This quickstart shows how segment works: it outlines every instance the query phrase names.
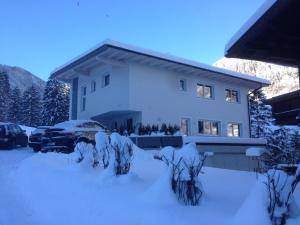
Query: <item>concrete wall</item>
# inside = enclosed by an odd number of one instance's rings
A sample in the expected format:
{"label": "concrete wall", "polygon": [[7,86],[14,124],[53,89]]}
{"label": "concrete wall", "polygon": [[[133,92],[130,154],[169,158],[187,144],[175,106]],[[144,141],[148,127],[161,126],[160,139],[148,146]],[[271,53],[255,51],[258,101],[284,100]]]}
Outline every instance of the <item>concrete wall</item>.
{"label": "concrete wall", "polygon": [[[191,135],[198,135],[198,119],[221,121],[221,136],[227,136],[227,122],[236,122],[242,124],[242,128],[241,137],[249,137],[249,129],[247,97],[248,89],[236,83],[232,83],[204,78],[198,75],[191,75],[183,74],[139,64],[131,64],[129,76],[129,105],[132,110],[142,111],[142,122],[145,123],[155,124],[168,123],[180,125],[181,118],[189,118],[191,122]],[[196,88],[197,83],[207,84],[213,86],[214,99],[208,99],[197,97]],[[225,89],[227,88],[238,90],[240,94],[240,103],[229,103],[225,101]],[[187,90],[182,92],[179,88],[179,79],[185,79],[187,83]]]}
{"label": "concrete wall", "polygon": [[[90,71],[90,75],[79,75],[77,117],[79,119],[88,119],[95,116],[112,111],[122,111],[130,110],[143,112],[137,118],[133,118],[134,122],[140,121],[145,124],[157,124],[168,123],[180,125],[181,118],[186,118],[190,120],[190,135],[198,135],[198,120],[212,120],[220,122],[220,136],[227,136],[227,122],[235,122],[241,124],[241,137],[249,137],[249,129],[247,97],[248,88],[237,83],[227,82],[214,79],[209,79],[202,76],[196,75],[178,73],[164,69],[138,64],[132,63],[126,66],[115,66],[109,65],[96,67]],[[196,89],[197,83],[207,84],[213,86],[213,99],[208,99],[197,97]],[[229,103],[225,101],[225,88],[239,90],[240,99],[240,103]],[[81,90],[82,86],[87,86],[86,110],[81,112]],[[106,74],[110,74],[110,85],[102,88],[103,78]],[[179,87],[179,79],[185,79],[187,83],[186,91],[181,91]],[[97,88],[95,92],[91,93],[91,81],[96,81]]]}
{"label": "concrete wall", "polygon": [[[127,110],[129,107],[129,78],[128,67],[111,66],[107,65],[108,66],[100,66],[96,67],[90,71],[90,75],[79,75],[78,92],[78,98],[77,119],[89,119],[94,116],[111,111],[120,110]],[[85,111],[81,111],[81,89],[83,86],[87,86],[86,109]],[[110,74],[110,83],[107,87],[103,87],[103,78],[106,74]],[[96,91],[92,93],[91,90],[91,82],[96,80]]]}
{"label": "concrete wall", "polygon": [[259,167],[259,163],[258,159],[249,157],[242,153],[235,153],[237,154],[229,153],[217,153],[212,156],[207,157],[206,161],[205,162],[205,166],[214,167],[219,168],[236,170],[247,171],[258,171]]}

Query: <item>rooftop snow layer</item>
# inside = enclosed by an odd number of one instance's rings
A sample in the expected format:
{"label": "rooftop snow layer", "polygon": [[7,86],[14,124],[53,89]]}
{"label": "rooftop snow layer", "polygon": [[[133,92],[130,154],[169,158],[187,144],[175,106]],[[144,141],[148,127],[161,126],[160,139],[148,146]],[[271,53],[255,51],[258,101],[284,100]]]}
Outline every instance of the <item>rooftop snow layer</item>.
{"label": "rooftop snow layer", "polygon": [[260,18],[272,7],[277,0],[266,0],[262,6],[249,18],[246,22],[233,36],[228,42],[225,47],[225,55],[232,46],[249,30],[259,19]]}
{"label": "rooftop snow layer", "polygon": [[63,65],[59,67],[52,71],[51,76],[55,76],[54,74],[59,72],[66,67],[69,66],[84,57],[104,46],[109,46],[115,48],[121,49],[125,51],[129,51],[133,52],[137,54],[148,55],[146,56],[158,58],[162,60],[170,61],[176,63],[194,67],[201,69],[210,71],[233,77],[251,81],[259,83],[266,85],[272,84],[268,80],[253,76],[232,71],[220,68],[205,64],[199,62],[178,57],[167,54],[165,54],[150,50],[119,42],[113,40],[107,39],[99,44],[80,55]]}

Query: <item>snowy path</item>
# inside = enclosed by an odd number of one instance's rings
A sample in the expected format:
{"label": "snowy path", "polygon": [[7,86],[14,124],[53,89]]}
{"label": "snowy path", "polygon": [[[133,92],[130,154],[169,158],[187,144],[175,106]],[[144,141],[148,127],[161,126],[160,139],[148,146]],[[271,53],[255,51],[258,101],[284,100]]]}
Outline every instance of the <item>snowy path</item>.
{"label": "snowy path", "polygon": [[12,180],[11,178],[12,172],[16,170],[21,161],[26,158],[31,156],[33,153],[31,149],[27,148],[21,148],[17,150],[0,150],[0,225],[11,225],[15,224],[26,225],[34,224],[30,220],[32,212],[30,210],[28,206],[24,205],[24,201],[22,199],[21,194],[17,192],[12,184]]}

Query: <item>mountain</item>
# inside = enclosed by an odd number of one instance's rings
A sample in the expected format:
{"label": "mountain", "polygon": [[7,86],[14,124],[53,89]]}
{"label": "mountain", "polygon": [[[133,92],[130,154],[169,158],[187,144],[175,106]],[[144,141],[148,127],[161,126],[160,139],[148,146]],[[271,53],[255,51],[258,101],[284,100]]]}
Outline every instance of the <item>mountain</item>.
{"label": "mountain", "polygon": [[257,61],[232,58],[223,58],[212,64],[215,66],[247,74],[251,75],[270,80],[272,85],[263,89],[264,92],[268,98],[297,90],[299,87],[298,69],[290,67],[283,66],[267,63]]}
{"label": "mountain", "polygon": [[46,82],[34,75],[28,71],[22,68],[13,66],[9,66],[0,64],[0,71],[8,72],[7,73],[8,75],[11,88],[18,86],[21,91],[22,92],[26,91],[25,90],[33,85],[36,87],[41,95],[42,97]]}

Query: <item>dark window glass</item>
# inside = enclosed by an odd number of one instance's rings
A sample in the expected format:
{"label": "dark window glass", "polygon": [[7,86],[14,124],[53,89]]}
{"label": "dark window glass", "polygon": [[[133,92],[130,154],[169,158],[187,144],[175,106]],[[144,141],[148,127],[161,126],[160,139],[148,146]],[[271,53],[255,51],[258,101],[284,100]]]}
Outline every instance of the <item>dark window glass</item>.
{"label": "dark window glass", "polygon": [[199,121],[198,122],[198,130],[200,134],[209,135],[219,135],[219,122],[215,121],[211,121],[201,120]]}
{"label": "dark window glass", "polygon": [[186,81],[184,80],[180,80],[180,90],[182,91],[186,91]]}
{"label": "dark window glass", "polygon": [[110,75],[106,75],[104,78],[104,86],[108,86],[110,83]]}
{"label": "dark window glass", "polygon": [[91,84],[91,92],[95,92],[96,90],[96,81],[92,81]]}
{"label": "dark window glass", "polygon": [[238,91],[227,89],[225,91],[226,101],[229,102],[238,102],[239,100],[239,96]]}
{"label": "dark window glass", "polygon": [[208,85],[198,84],[197,85],[197,96],[200,97],[208,98],[212,98],[212,87]]}
{"label": "dark window glass", "polygon": [[236,123],[228,123],[227,126],[227,135],[233,137],[239,137],[240,135],[240,124]]}

